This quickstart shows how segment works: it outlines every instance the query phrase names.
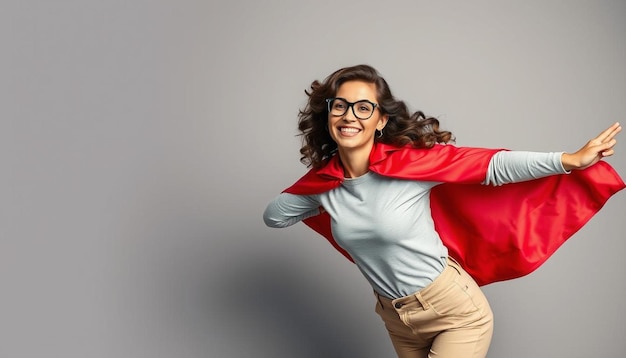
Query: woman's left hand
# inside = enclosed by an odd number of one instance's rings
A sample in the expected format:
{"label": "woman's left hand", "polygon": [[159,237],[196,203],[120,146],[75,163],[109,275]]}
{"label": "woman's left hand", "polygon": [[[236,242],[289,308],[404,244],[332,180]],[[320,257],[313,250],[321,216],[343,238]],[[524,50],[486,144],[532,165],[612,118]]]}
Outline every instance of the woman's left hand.
{"label": "woman's left hand", "polygon": [[564,169],[569,171],[575,169],[584,169],[600,161],[602,158],[610,156],[614,154],[614,147],[617,142],[615,136],[623,129],[619,123],[615,123],[597,136],[585,144],[581,149],[574,153],[564,153],[561,158]]}

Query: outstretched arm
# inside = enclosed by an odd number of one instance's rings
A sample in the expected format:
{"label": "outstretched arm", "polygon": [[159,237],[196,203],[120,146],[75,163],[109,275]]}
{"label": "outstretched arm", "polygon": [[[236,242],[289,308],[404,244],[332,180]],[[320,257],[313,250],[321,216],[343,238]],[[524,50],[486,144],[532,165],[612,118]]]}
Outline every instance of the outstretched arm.
{"label": "outstretched arm", "polygon": [[295,224],[298,222],[321,213],[320,203],[316,201],[314,196],[301,195],[297,195],[286,193],[282,193],[271,201],[266,208],[263,215],[264,222],[267,226],[277,228],[284,228]]}
{"label": "outstretched arm", "polygon": [[617,144],[616,135],[623,129],[619,123],[615,123],[597,136],[588,142],[580,149],[574,153],[563,153],[561,160],[564,168],[569,171],[575,169],[584,169],[600,161],[602,158],[610,156],[614,154],[614,146]]}

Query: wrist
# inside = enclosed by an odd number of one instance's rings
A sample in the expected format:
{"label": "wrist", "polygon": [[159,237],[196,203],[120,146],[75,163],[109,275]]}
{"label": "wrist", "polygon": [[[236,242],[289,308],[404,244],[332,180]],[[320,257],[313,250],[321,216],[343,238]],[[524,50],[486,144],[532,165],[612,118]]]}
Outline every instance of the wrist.
{"label": "wrist", "polygon": [[569,172],[569,171],[580,168],[580,162],[575,155],[567,153],[563,153],[561,156],[561,163],[564,169]]}

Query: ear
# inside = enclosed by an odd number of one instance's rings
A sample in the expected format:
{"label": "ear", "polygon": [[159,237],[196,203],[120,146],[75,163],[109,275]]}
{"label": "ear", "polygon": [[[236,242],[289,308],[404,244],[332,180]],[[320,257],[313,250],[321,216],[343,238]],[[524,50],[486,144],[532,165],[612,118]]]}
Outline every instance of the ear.
{"label": "ear", "polygon": [[378,123],[377,124],[376,129],[380,131],[385,127],[388,121],[389,117],[388,115],[383,115],[378,119]]}

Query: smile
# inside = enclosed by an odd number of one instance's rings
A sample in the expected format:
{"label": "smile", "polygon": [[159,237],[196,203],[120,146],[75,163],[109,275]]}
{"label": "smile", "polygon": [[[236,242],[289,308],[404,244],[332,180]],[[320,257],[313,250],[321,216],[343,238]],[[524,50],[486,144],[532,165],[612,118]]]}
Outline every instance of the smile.
{"label": "smile", "polygon": [[355,134],[360,132],[361,130],[357,128],[349,127],[340,127],[339,129],[342,134]]}

